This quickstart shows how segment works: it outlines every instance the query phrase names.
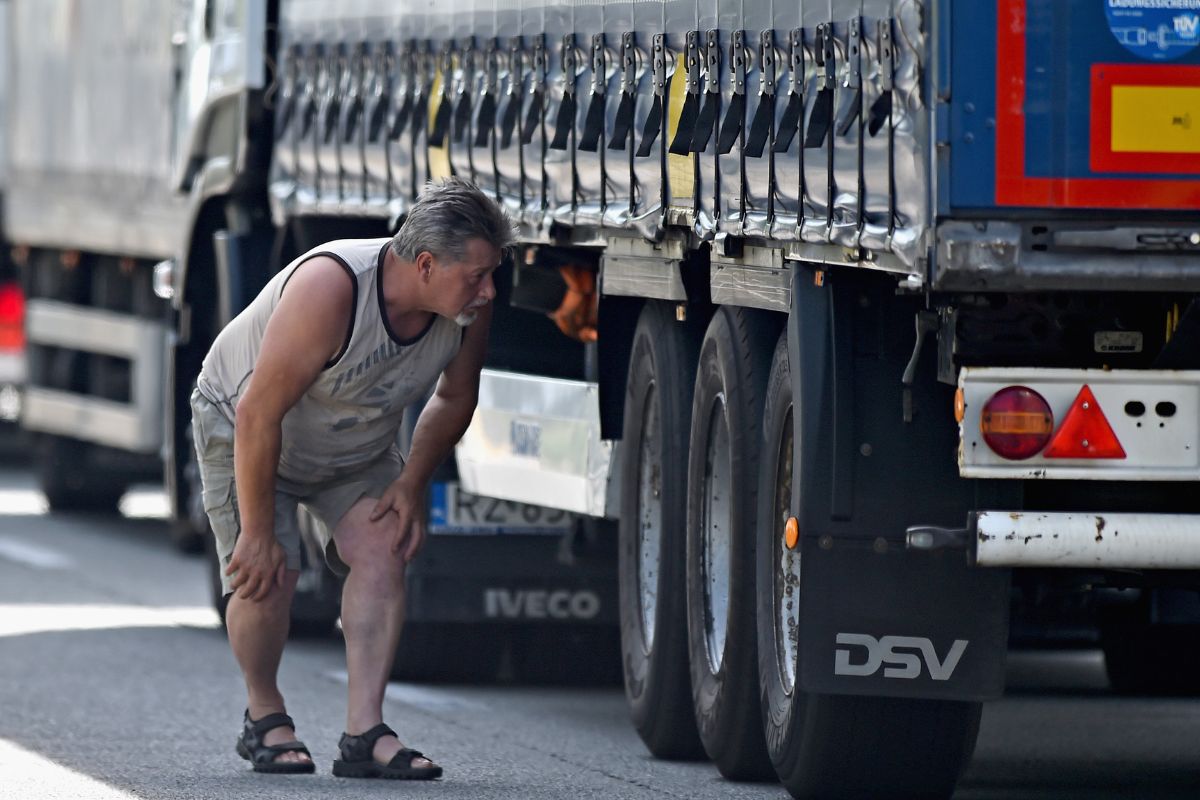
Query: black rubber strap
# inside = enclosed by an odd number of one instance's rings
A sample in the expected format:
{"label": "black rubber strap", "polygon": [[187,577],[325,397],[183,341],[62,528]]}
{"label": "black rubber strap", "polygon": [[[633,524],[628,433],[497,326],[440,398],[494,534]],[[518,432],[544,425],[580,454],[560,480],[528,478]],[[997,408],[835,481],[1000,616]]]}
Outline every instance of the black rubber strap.
{"label": "black rubber strap", "polygon": [[402,103],[393,116],[388,135],[389,139],[395,141],[399,139],[412,113],[414,102],[412,94],[406,91]]}
{"label": "black rubber strap", "polygon": [[629,92],[623,92],[615,115],[613,131],[608,144],[608,150],[625,150],[633,125],[634,120],[635,100],[633,95]]}
{"label": "black rubber strap", "polygon": [[540,89],[533,92],[521,132],[521,145],[527,145],[532,142],[538,126],[543,118],[544,110],[544,92]]}
{"label": "black rubber strap", "polygon": [[508,97],[500,125],[500,134],[499,149],[508,149],[512,143],[522,102],[521,94],[511,93]]}
{"label": "black rubber strap", "polygon": [[469,90],[465,88],[460,92],[458,102],[454,104],[453,127],[453,141],[462,142],[469,128],[472,109],[472,99]]}
{"label": "black rubber strap", "polygon": [[314,123],[317,117],[317,105],[314,99],[310,96],[304,106],[303,112],[301,116],[301,128],[299,136],[300,139],[305,138],[312,129]]}
{"label": "black rubber strap", "polygon": [[862,92],[861,88],[855,88],[853,91],[847,104],[843,106],[841,117],[836,127],[836,134],[839,136],[846,136],[849,132],[861,114],[862,96]]}
{"label": "black rubber strap", "polygon": [[697,95],[689,92],[685,97],[684,104],[681,110],[676,129],[676,133],[669,148],[670,153],[678,155],[686,155],[690,153],[696,127],[699,101]]}
{"label": "black rubber strap", "polygon": [[295,112],[296,100],[294,94],[289,92],[283,95],[281,108],[279,114],[279,119],[276,126],[275,135],[276,142],[281,140],[291,124]]}
{"label": "black rubber strap", "polygon": [[733,147],[738,141],[744,125],[746,100],[744,94],[733,94],[730,99],[730,103],[720,130],[720,134],[718,139],[717,152],[722,155],[730,153]]}
{"label": "black rubber strap", "polygon": [[387,103],[381,96],[373,104],[368,120],[367,141],[371,143],[379,142],[386,117]]}
{"label": "black rubber strap", "polygon": [[819,91],[814,103],[804,141],[804,148],[818,148],[822,146],[831,127],[833,111],[833,89],[826,88]]}
{"label": "black rubber strap", "polygon": [[803,110],[803,103],[801,95],[793,92],[789,96],[788,102],[780,121],[772,151],[777,154],[785,153],[789,150],[799,128],[800,117]]}
{"label": "black rubber strap", "polygon": [[564,94],[556,116],[555,133],[549,147],[556,150],[566,150],[570,133],[574,127],[577,103],[574,93]]}
{"label": "black rubber strap", "polygon": [[663,118],[663,98],[656,94],[644,124],[640,144],[635,155],[640,158],[648,157],[652,152],[654,144],[661,130]]}
{"label": "black rubber strap", "polygon": [[433,128],[429,135],[428,144],[432,147],[439,148],[445,145],[450,125],[453,105],[451,98],[447,95],[443,95],[434,119]]}
{"label": "black rubber strap", "polygon": [[427,93],[422,93],[414,99],[411,120],[411,126],[414,140],[424,129],[427,123],[429,102]]}
{"label": "black rubber strap", "polygon": [[348,143],[352,142],[357,131],[358,123],[362,116],[364,104],[360,96],[355,96],[347,112],[343,132],[343,142]]}
{"label": "black rubber strap", "polygon": [[323,141],[326,145],[332,143],[340,116],[341,101],[335,94],[330,98],[326,113],[323,135]]}
{"label": "black rubber strap", "polygon": [[593,92],[585,118],[584,127],[577,147],[579,151],[592,152],[598,151],[601,138],[603,133],[605,112],[606,94],[602,92]]}
{"label": "black rubber strap", "polygon": [[490,92],[482,95],[476,122],[476,136],[474,142],[474,147],[483,147],[487,145],[495,123],[497,108],[495,96]]}
{"label": "black rubber strap", "polygon": [[720,100],[720,95],[715,92],[707,92],[705,97],[704,103],[700,110],[697,120],[691,144],[691,152],[704,152],[713,134],[717,121],[717,117]]}
{"label": "black rubber strap", "polygon": [[771,94],[762,94],[749,130],[743,151],[747,157],[759,158],[763,155],[774,118],[775,104],[775,96]]}
{"label": "black rubber strap", "polygon": [[869,135],[874,138],[888,121],[892,111],[892,92],[889,90],[882,93],[875,101],[869,110],[867,126]]}

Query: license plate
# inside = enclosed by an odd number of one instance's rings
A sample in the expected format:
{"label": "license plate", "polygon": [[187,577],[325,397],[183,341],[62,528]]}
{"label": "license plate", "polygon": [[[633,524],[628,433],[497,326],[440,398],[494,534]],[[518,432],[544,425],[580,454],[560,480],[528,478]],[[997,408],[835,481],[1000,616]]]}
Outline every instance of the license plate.
{"label": "license plate", "polygon": [[573,515],[565,511],[475,495],[460,489],[456,483],[437,483],[432,486],[429,513],[429,532],[435,534],[495,535],[500,534],[562,534],[569,530]]}

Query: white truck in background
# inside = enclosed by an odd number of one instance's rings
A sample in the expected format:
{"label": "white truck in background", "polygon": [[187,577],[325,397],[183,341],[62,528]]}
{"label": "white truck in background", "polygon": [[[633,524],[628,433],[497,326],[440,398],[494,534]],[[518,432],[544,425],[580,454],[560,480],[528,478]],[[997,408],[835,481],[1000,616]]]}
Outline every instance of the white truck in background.
{"label": "white truck in background", "polygon": [[[46,153],[73,156],[83,178],[95,164],[117,210],[101,238],[157,216],[176,242],[72,241],[79,189],[44,204],[57,226],[24,208],[7,233],[28,248],[31,379],[24,419],[76,468],[81,440],[152,461],[161,447],[179,517],[195,496],[183,403],[213,333],[291,256],[327,239],[393,231],[427,179],[459,174],[486,187],[519,223],[517,257],[499,273],[496,318],[476,418],[456,453],[457,480],[433,500],[436,521],[456,531],[474,494],[579,516],[552,549],[535,538],[434,537],[413,586],[418,637],[456,625],[476,651],[449,663],[490,663],[498,617],[588,623],[619,615],[626,695],[637,732],[658,757],[710,757],[728,779],[778,777],[795,797],[948,797],[971,756],[985,702],[1002,694],[1010,613],[1085,604],[1096,610],[1112,684],[1122,691],[1196,690],[1200,508],[1191,485],[1200,475],[1200,165],[1180,120],[1194,105],[1200,50],[1183,48],[1166,60],[1121,37],[1099,4],[1023,0],[539,1],[209,0],[147,7],[126,44],[130,62],[70,72],[72,35],[118,33],[110,4],[50,2],[53,36],[30,48],[43,76],[66,75],[71,104],[19,91],[11,191],[45,192],[59,177]],[[169,176],[179,197],[134,214],[116,188]],[[89,114],[116,142],[94,143],[71,114]],[[115,474],[74,469],[77,476],[100,498]],[[13,0],[17,33],[34,24],[29,1]],[[157,157],[109,174],[128,151]],[[166,403],[155,405],[143,379],[166,387]],[[145,91],[104,93],[118,76]]]}
{"label": "white truck in background", "polygon": [[[8,248],[0,245],[0,454],[19,455],[24,448],[24,439],[17,424],[20,415],[21,393],[25,381],[24,322],[24,294]],[[6,160],[6,126],[0,124],[0,243],[5,242],[3,224],[8,172]],[[6,119],[9,112],[9,94],[10,66],[8,57],[0,57],[0,120]],[[0,41],[7,41],[10,9],[7,0],[0,0]]]}

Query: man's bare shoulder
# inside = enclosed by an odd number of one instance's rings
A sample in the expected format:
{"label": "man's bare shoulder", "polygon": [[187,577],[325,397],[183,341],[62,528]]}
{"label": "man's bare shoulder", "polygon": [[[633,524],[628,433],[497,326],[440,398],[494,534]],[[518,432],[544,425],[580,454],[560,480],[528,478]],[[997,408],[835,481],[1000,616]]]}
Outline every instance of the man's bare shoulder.
{"label": "man's bare shoulder", "polygon": [[354,278],[338,260],[325,256],[317,256],[299,265],[287,281],[268,327],[263,349],[278,349],[285,359],[293,358],[297,352],[318,355],[316,363],[323,364],[341,350],[348,337],[347,329],[353,316]]}
{"label": "man's bare shoulder", "polygon": [[331,256],[319,255],[305,261],[296,267],[283,288],[282,297],[297,293],[302,294],[307,302],[314,301],[332,305],[346,302],[352,297],[355,281],[353,276],[345,265]]}

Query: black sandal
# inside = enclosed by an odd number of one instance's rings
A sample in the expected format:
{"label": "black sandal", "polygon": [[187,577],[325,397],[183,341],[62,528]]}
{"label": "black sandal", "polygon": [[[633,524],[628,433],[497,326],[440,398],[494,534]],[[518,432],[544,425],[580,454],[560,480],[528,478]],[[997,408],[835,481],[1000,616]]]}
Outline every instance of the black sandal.
{"label": "black sandal", "polygon": [[334,759],[332,771],[334,776],[354,778],[377,778],[411,780],[431,780],[441,778],[444,770],[439,766],[413,767],[413,761],[425,757],[422,752],[406,748],[400,749],[386,766],[378,763],[373,756],[373,748],[378,739],[386,735],[396,736],[395,732],[386,725],[381,723],[362,734],[354,736],[344,733],[339,741],[340,759]]}
{"label": "black sandal", "polygon": [[[243,730],[237,741],[236,750],[243,759],[250,761],[255,772],[278,774],[291,774],[314,773],[315,765],[307,748],[299,741],[295,740],[277,745],[267,745],[263,743],[263,738],[268,731],[281,727],[295,728],[292,718],[284,713],[269,714],[257,721],[251,720],[247,709],[244,719]],[[278,762],[274,759],[286,752],[302,753],[310,757],[308,762]]]}

